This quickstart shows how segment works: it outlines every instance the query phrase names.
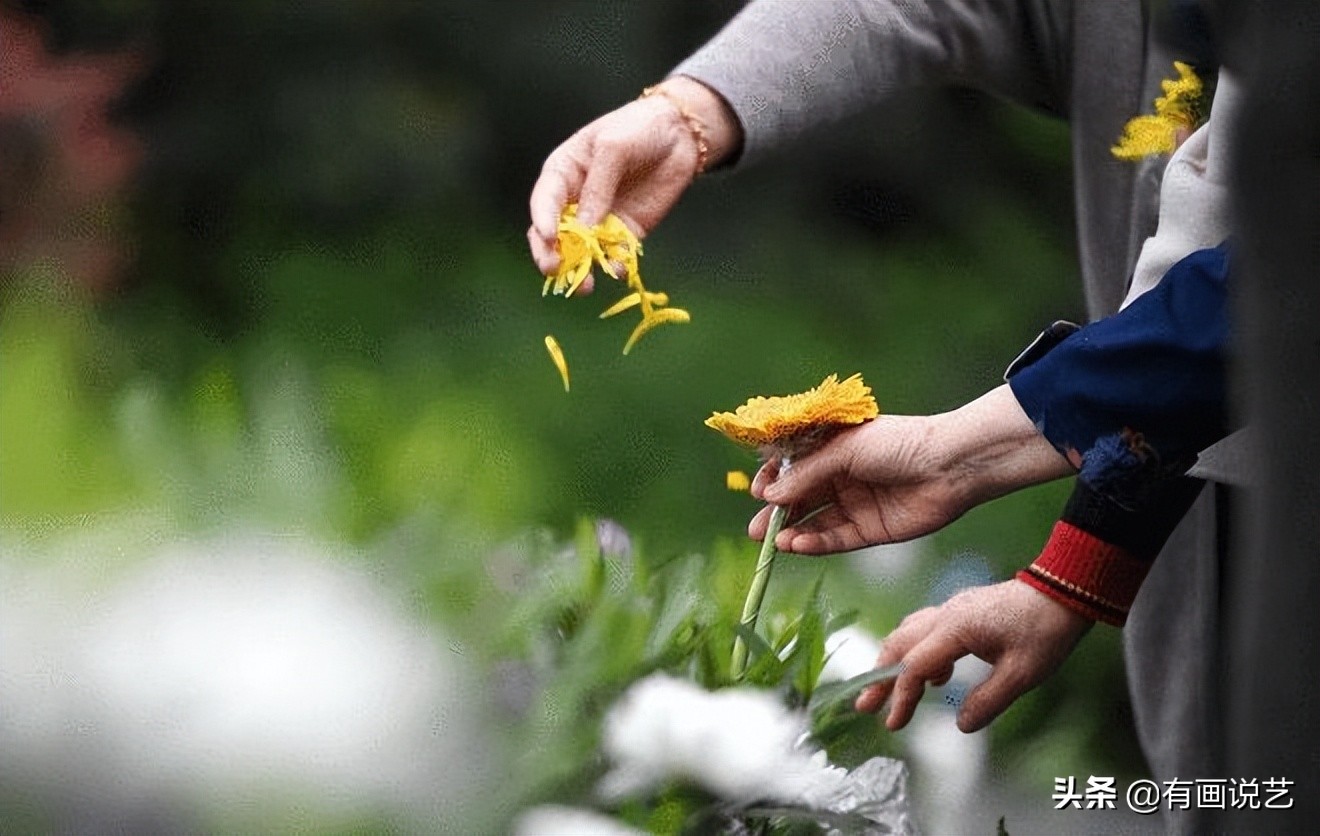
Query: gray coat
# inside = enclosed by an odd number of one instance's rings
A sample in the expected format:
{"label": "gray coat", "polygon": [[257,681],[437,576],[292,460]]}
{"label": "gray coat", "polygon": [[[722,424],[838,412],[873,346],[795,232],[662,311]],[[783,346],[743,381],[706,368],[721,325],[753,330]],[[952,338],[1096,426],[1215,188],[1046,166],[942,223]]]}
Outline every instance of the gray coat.
{"label": "gray coat", "polygon": [[[1140,0],[759,0],[748,5],[728,26],[674,71],[700,80],[724,96],[742,123],[746,142],[737,166],[756,161],[782,143],[876,103],[898,89],[949,83],[970,85],[1065,118],[1070,123],[1082,279],[1091,318],[1115,313],[1124,298],[1142,243],[1154,232],[1162,161],[1133,164],[1114,159],[1109,151],[1127,119],[1149,108],[1177,55],[1158,40]],[[1218,611],[1223,489],[1210,486],[1171,538],[1132,608],[1125,633],[1129,677],[1139,737],[1155,778],[1223,777],[1217,737]],[[1185,816],[1169,823],[1177,829],[1199,828],[1196,819]]]}

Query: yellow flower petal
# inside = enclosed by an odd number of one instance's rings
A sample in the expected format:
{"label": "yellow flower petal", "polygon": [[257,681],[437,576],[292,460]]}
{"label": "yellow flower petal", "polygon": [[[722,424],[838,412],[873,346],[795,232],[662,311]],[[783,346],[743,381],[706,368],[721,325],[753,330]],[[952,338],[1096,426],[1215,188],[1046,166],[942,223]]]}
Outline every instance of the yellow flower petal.
{"label": "yellow flower petal", "polygon": [[566,392],[570,391],[570,384],[568,367],[562,350],[556,339],[551,335],[545,336],[545,345],[549,353],[551,358],[559,372]]}
{"label": "yellow flower petal", "polygon": [[634,330],[623,348],[623,354],[627,355],[638,340],[647,332],[658,325],[668,323],[686,323],[690,321],[690,316],[687,311],[679,308],[662,308],[656,310],[644,317]]}
{"label": "yellow flower petal", "polygon": [[810,442],[813,438],[833,429],[862,423],[877,417],[879,411],[870,388],[865,385],[860,375],[854,375],[840,383],[836,375],[830,375],[818,386],[803,393],[781,397],[754,397],[731,413],[714,413],[704,423],[736,442],[755,447],[793,448]]}
{"label": "yellow flower petal", "polygon": [[634,293],[627,295],[599,315],[600,319],[608,318],[638,305],[644,296],[651,305],[658,307],[662,307],[668,304],[668,295],[662,292],[645,292],[644,294]]}
{"label": "yellow flower petal", "polygon": [[567,288],[564,294],[567,297],[571,297],[576,290],[580,287],[590,273],[591,261],[584,261],[578,265],[578,267],[569,278]]}
{"label": "yellow flower petal", "polygon": [[590,230],[572,218],[561,220],[556,246],[560,259],[558,267],[546,279],[553,282],[554,295],[563,295],[581,281],[590,270],[593,258],[593,242]]}
{"label": "yellow flower petal", "polygon": [[1131,120],[1125,125],[1123,134],[1118,144],[1111,148],[1111,153],[1120,160],[1135,161],[1151,155],[1172,153],[1175,149],[1178,124],[1166,117],[1155,115],[1142,115]]}
{"label": "yellow flower petal", "polygon": [[751,482],[750,477],[744,472],[739,470],[727,471],[726,478],[726,486],[728,490],[745,492],[749,491]]}
{"label": "yellow flower petal", "polygon": [[609,214],[597,225],[589,227],[577,217],[578,204],[569,204],[564,209],[559,220],[556,247],[560,260],[557,268],[544,279],[542,296],[552,293],[570,298],[577,292],[595,264],[615,280],[625,281],[630,292],[621,300],[604,311],[599,317],[607,318],[634,307],[641,307],[642,318],[625,344],[623,353],[627,354],[640,337],[659,324],[691,321],[687,311],[667,307],[670,298],[665,294],[646,290],[640,274],[639,261],[643,248],[636,234],[617,215]]}

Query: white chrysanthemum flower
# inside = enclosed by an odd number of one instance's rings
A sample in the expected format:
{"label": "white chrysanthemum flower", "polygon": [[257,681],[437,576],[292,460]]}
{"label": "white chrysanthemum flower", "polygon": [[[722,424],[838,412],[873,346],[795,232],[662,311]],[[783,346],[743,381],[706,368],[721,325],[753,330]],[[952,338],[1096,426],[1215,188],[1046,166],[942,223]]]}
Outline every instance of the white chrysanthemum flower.
{"label": "white chrysanthemum flower", "polygon": [[208,823],[237,816],[275,817],[310,826],[365,815],[437,823],[478,792],[484,767],[470,682],[460,656],[393,601],[377,581],[311,543],[288,537],[240,537],[178,544],[108,576],[95,552],[37,563],[0,560],[0,752],[0,788],[32,794],[69,824],[145,823],[169,830],[207,829]]}
{"label": "white chrysanthemum flower", "polygon": [[522,814],[515,823],[513,830],[514,836],[643,836],[641,832],[618,820],[590,810],[557,805],[543,805],[531,809]]}
{"label": "white chrysanthemum flower", "polygon": [[818,680],[821,684],[831,682],[844,681],[868,672],[876,667],[881,648],[881,641],[862,628],[852,625],[839,629],[825,640],[826,661]]}
{"label": "white chrysanthemum flower", "polygon": [[847,773],[826,763],[822,753],[815,753],[801,745],[807,739],[808,725],[805,715],[789,711],[770,693],[742,687],[710,693],[689,682],[657,673],[635,684],[612,709],[605,721],[603,749],[615,766],[601,783],[601,793],[611,801],[645,793],[673,779],[689,780],[723,798],[737,802],[767,801],[813,807],[840,790]]}

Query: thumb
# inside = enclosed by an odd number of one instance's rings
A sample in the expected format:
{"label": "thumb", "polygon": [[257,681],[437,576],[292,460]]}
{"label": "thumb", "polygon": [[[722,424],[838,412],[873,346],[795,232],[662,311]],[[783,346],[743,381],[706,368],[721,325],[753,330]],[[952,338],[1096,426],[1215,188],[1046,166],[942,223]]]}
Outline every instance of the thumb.
{"label": "thumb", "polygon": [[849,456],[844,452],[847,448],[841,447],[840,441],[836,440],[813,452],[800,460],[792,462],[790,466],[780,468],[776,479],[765,486],[763,492],[765,501],[780,505],[788,505],[808,499],[820,493],[834,478],[848,469]]}

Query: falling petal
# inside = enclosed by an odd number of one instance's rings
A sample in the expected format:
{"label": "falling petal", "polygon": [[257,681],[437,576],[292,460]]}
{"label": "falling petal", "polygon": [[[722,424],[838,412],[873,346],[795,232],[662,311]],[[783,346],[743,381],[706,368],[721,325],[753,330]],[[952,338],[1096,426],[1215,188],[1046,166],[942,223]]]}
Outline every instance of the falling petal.
{"label": "falling petal", "polygon": [[750,487],[750,478],[745,472],[738,470],[727,471],[726,478],[726,486],[728,490],[744,492],[749,491]]}
{"label": "falling petal", "polygon": [[[608,318],[638,305],[643,297],[641,293],[633,293],[624,297],[599,315],[601,319]],[[668,295],[662,292],[646,292],[645,296],[652,306],[662,307],[668,304]]]}
{"label": "falling petal", "polygon": [[545,336],[545,344],[551,358],[559,372],[566,392],[570,391],[569,370],[563,352],[556,339],[551,335]]}
{"label": "falling petal", "polygon": [[687,311],[679,308],[662,308],[654,311],[637,325],[623,348],[623,354],[627,355],[636,342],[647,332],[658,325],[668,323],[686,323],[690,321],[690,316]]}

